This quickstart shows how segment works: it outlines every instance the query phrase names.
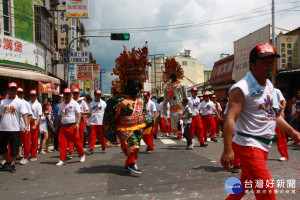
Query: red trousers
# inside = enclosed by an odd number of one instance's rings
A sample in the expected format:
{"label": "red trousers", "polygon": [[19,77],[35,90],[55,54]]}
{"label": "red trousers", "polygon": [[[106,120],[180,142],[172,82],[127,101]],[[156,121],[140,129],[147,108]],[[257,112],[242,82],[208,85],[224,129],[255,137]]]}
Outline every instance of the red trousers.
{"label": "red trousers", "polygon": [[24,148],[24,158],[27,159],[29,158],[30,151],[31,145],[31,132],[29,132],[26,136],[25,134],[22,130],[20,133],[20,138],[23,144]]}
{"label": "red trousers", "polygon": [[214,118],[213,119],[212,115],[204,115],[203,122],[203,128],[204,134],[204,138],[207,139],[207,132],[210,131],[211,137],[211,138],[215,138],[216,128],[216,126]]}
{"label": "red trousers", "polygon": [[220,133],[220,124],[218,119],[216,118],[218,117],[214,117],[215,122],[216,126],[216,133]]}
{"label": "red trousers", "polygon": [[[253,189],[257,200],[275,200],[276,198],[274,188],[277,186],[275,181],[273,185],[268,183],[272,182],[272,178],[267,166],[267,162],[268,152],[258,148],[249,146],[242,146],[237,144],[233,142],[232,145],[234,153],[239,157],[243,166],[240,180],[244,188],[242,194],[230,194],[226,200],[237,200],[241,199],[245,194],[245,189],[249,190]],[[256,182],[261,179],[263,182],[262,188],[256,186]],[[263,194],[262,190],[266,190],[267,192]],[[248,183],[252,181],[251,185]]]}
{"label": "red trousers", "polygon": [[36,158],[37,156],[38,146],[38,142],[39,132],[40,124],[38,124],[36,129],[33,129],[34,124],[35,126],[35,121],[31,121],[30,124],[30,133],[28,133],[32,135],[28,137],[31,137],[31,147],[30,145],[31,158]]}
{"label": "red trousers", "polygon": [[147,145],[147,149],[149,150],[153,150],[154,149],[153,140],[153,131],[154,129],[153,126],[149,134],[143,135],[143,139],[146,145]]}
{"label": "red trousers", "polygon": [[276,128],[275,127],[275,132],[276,132],[278,136],[277,145],[278,150],[282,157],[288,158],[286,159],[289,160],[289,156],[287,148],[287,142],[285,134],[286,133],[282,131]]}
{"label": "red trousers", "polygon": [[79,156],[83,156],[85,153],[83,149],[82,143],[79,136],[79,130],[76,130],[74,125],[67,127],[62,125],[60,129],[59,136],[59,143],[60,157],[61,161],[67,162],[67,151],[68,141],[70,141],[74,144]]}
{"label": "red trousers", "polygon": [[125,167],[129,167],[129,165],[134,164],[136,164],[136,159],[137,161],[138,157],[139,148],[134,149],[134,151],[130,152],[128,152],[128,147],[125,139],[120,136],[122,135],[119,135],[120,145],[121,143],[121,148],[123,152],[127,157],[127,159],[125,163]]}
{"label": "red trousers", "polygon": [[192,118],[192,121],[189,129],[189,133],[191,140],[195,134],[197,138],[200,143],[203,144],[205,143],[205,140],[203,138],[203,127],[201,117],[202,116],[198,115]]}
{"label": "red trousers", "polygon": [[169,118],[167,118],[169,125],[167,125],[164,117],[161,117],[161,131],[164,132],[168,133],[171,132],[171,119]]}
{"label": "red trousers", "polygon": [[97,135],[97,131],[99,134],[100,139],[101,143],[102,149],[106,149],[106,139],[103,134],[103,132],[102,125],[91,125],[90,141],[89,148],[91,150],[93,150],[95,147]]}
{"label": "red trousers", "polygon": [[240,167],[241,166],[241,162],[239,158],[238,158],[236,154],[234,154],[234,158],[233,165],[235,167]]}
{"label": "red trousers", "polygon": [[[79,133],[80,141],[82,142],[82,146],[84,146],[84,129],[85,125],[84,121],[81,121],[79,127]],[[73,152],[74,147],[74,143],[71,141],[69,141],[69,147],[68,152],[71,153]]]}
{"label": "red trousers", "polygon": [[158,132],[158,118],[156,118],[154,126],[154,130],[153,135],[156,136],[157,136]]}

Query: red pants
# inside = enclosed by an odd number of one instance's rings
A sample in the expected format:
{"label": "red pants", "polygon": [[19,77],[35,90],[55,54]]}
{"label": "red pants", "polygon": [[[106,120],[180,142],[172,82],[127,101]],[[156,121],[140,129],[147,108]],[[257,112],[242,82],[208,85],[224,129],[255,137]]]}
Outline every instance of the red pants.
{"label": "red pants", "polygon": [[156,136],[157,136],[158,132],[158,118],[156,118],[154,126],[154,130],[153,135]]}
{"label": "red pants", "polygon": [[218,119],[216,118],[218,117],[214,117],[215,122],[216,126],[216,133],[220,133],[220,124]]}
{"label": "red pants", "polygon": [[[258,148],[249,146],[242,146],[237,144],[233,142],[232,145],[234,153],[239,157],[243,166],[240,180],[244,188],[242,194],[230,194],[226,200],[237,199],[241,199],[245,194],[245,189],[249,190],[253,189],[255,193],[256,200],[275,200],[276,198],[274,189],[276,186],[276,182],[272,185],[273,184],[268,185],[268,181],[269,182],[273,181],[271,175],[267,166],[267,162],[268,152],[262,150]],[[263,181],[263,188],[256,187],[256,183],[259,179]],[[266,193],[262,193],[262,190],[266,190]],[[251,186],[248,182],[252,181]]]}
{"label": "red pants", "polygon": [[31,145],[31,132],[29,132],[26,136],[25,134],[22,130],[20,133],[20,138],[23,144],[24,148],[24,158],[27,159],[29,158],[30,151]]}
{"label": "red pants", "polygon": [[91,150],[93,150],[95,147],[97,135],[97,131],[99,134],[100,139],[101,143],[102,149],[106,149],[106,139],[103,134],[103,132],[102,125],[91,125],[90,141],[89,148]]}
{"label": "red pants", "polygon": [[164,117],[161,117],[161,131],[164,132],[168,133],[171,132],[171,120],[172,119],[168,118],[167,119],[169,123],[169,125],[167,125]]}
{"label": "red pants", "polygon": [[204,134],[204,138],[207,139],[207,132],[210,131],[211,137],[211,138],[215,138],[216,128],[216,126],[214,118],[213,119],[212,115],[204,115],[203,122],[203,128]]}
{"label": "red pants", "polygon": [[68,141],[70,141],[74,144],[79,156],[83,156],[85,154],[83,148],[82,143],[79,136],[79,130],[75,130],[75,125],[74,125],[67,127],[62,125],[60,129],[59,136],[59,141],[60,157],[61,161],[67,162],[67,151]]}
{"label": "red pants", "polygon": [[121,143],[121,148],[123,152],[127,157],[127,159],[125,163],[125,167],[127,167],[132,164],[136,164],[136,159],[137,161],[138,157],[139,148],[134,149],[134,151],[129,153],[128,152],[128,147],[126,146],[127,144],[125,140],[126,139],[123,139],[119,134],[120,145]]}
{"label": "red pants", "polygon": [[236,154],[234,154],[234,158],[233,165],[235,167],[240,167],[241,166],[241,162],[239,158],[238,158]]}
{"label": "red pants", "polygon": [[189,134],[192,141],[192,139],[195,134],[198,140],[201,144],[204,144],[205,142],[203,138],[203,127],[201,117],[202,116],[198,115],[192,118],[192,120],[189,130]]}
{"label": "red pants", "polygon": [[31,154],[31,158],[35,158],[37,157],[38,145],[39,130],[40,124],[38,124],[36,129],[33,129],[34,124],[35,126],[35,121],[31,121],[30,124],[31,143],[30,150]]}
{"label": "red pants", "polygon": [[[79,133],[80,141],[82,142],[82,146],[84,146],[84,128],[85,126],[84,121],[81,121],[79,127]],[[68,143],[69,147],[68,152],[71,153],[73,152],[74,147],[74,143],[71,141],[69,141],[69,145]]]}
{"label": "red pants", "polygon": [[143,139],[146,145],[147,145],[147,149],[149,150],[153,150],[154,149],[153,140],[153,131],[154,129],[153,126],[149,134],[143,135]]}
{"label": "red pants", "polygon": [[288,158],[286,159],[289,160],[289,156],[287,148],[287,142],[285,134],[286,133],[276,128],[275,131],[277,133],[278,137],[277,144],[278,150],[282,157]]}

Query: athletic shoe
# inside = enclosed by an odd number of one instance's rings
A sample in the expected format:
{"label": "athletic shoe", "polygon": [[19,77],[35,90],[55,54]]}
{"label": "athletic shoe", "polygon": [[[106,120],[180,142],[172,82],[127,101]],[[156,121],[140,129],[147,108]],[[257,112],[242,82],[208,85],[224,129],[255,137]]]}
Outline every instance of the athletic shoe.
{"label": "athletic shoe", "polygon": [[282,157],[277,160],[282,161],[284,161],[282,162],[289,160],[287,159],[288,158]]}
{"label": "athletic shoe", "polygon": [[106,149],[102,149],[102,154],[105,154],[106,153]]}
{"label": "athletic shoe", "polygon": [[72,153],[67,153],[67,158],[72,159],[73,158]]}
{"label": "athletic shoe", "polygon": [[6,161],[7,160],[1,160],[0,163],[0,165],[4,165]]}
{"label": "athletic shoe", "polygon": [[90,149],[86,154],[89,155],[93,154],[93,150]]}
{"label": "athletic shoe", "polygon": [[217,143],[219,141],[217,139],[213,138],[211,138],[211,142],[212,141]]}
{"label": "athletic shoe", "polygon": [[29,162],[28,159],[24,158],[22,158],[20,162],[21,165],[25,165]]}
{"label": "athletic shoe", "polygon": [[241,167],[236,167],[234,166],[231,170],[232,173],[239,173],[241,169]]}
{"label": "athletic shoe", "polygon": [[15,165],[11,165],[9,169],[9,172],[14,173],[16,173],[16,170]]}
{"label": "athletic shoe", "polygon": [[163,133],[162,132],[161,137],[165,137],[165,134]]}
{"label": "athletic shoe", "polygon": [[124,167],[123,171],[126,172],[130,172],[131,171],[128,167]]}
{"label": "athletic shoe", "polygon": [[59,160],[59,162],[55,165],[58,166],[66,165],[66,162]]}
{"label": "athletic shoe", "polygon": [[171,135],[168,133],[166,133],[166,137],[169,137]]}
{"label": "athletic shoe", "polygon": [[153,154],[154,152],[154,151],[149,149],[145,151],[147,152],[145,153],[149,154]]}
{"label": "athletic shoe", "polygon": [[190,144],[187,148],[188,150],[192,150],[194,145],[195,144]]}
{"label": "athletic shoe", "polygon": [[204,144],[200,144],[200,147],[207,147],[209,145],[205,143]]}
{"label": "athletic shoe", "polygon": [[154,139],[157,139],[157,136],[155,135],[153,135]]}
{"label": "athletic shoe", "polygon": [[7,162],[6,161],[0,169],[1,171],[5,171],[9,170],[10,166],[10,163]]}
{"label": "athletic shoe", "polygon": [[33,162],[37,161],[37,158],[30,158],[29,162],[30,161]]}
{"label": "athletic shoe", "polygon": [[84,155],[80,157],[80,162],[85,162],[85,155]]}
{"label": "athletic shoe", "polygon": [[207,141],[207,139],[203,139],[205,140],[206,143]]}
{"label": "athletic shoe", "polygon": [[139,174],[143,173],[138,169],[137,164],[132,164],[130,165],[129,165],[128,169],[132,172]]}

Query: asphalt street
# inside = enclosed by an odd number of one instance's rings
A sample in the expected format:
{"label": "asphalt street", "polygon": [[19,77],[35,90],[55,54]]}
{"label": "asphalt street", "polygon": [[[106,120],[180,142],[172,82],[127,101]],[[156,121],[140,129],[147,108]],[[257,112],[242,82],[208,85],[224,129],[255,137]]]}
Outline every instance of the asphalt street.
{"label": "asphalt street", "polygon": [[[99,199],[103,200],[110,199],[183,199],[225,199],[228,194],[224,188],[224,184],[227,178],[235,176],[239,177],[241,173],[235,174],[229,172],[225,172],[219,162],[223,147],[222,138],[218,137],[220,143],[208,142],[209,146],[204,148],[196,141],[194,150],[185,150],[185,141],[171,138],[159,138],[154,140],[155,146],[155,154],[145,154],[146,146],[142,143],[137,163],[143,174],[138,175],[132,174],[123,171],[124,163],[126,158],[122,152],[120,147],[107,147],[107,154],[102,154],[100,147],[96,148],[93,155],[86,156],[86,162],[82,163],[79,162],[79,158],[76,154],[72,160],[68,160],[67,165],[58,167],[55,165],[59,159],[59,152],[55,152],[44,155],[38,155],[38,161],[22,166],[17,164],[17,173],[13,174],[5,171],[0,172],[0,200],[17,199],[26,199],[30,200],[41,199]],[[274,180],[278,179],[285,180],[292,179],[296,180],[295,193],[285,193],[286,187],[280,190],[285,192],[277,194],[277,199],[300,199],[300,185],[299,181],[300,169],[300,162],[299,157],[300,147],[293,146],[291,141],[288,146],[291,159],[287,162],[280,162],[276,160],[280,157],[276,144],[273,144],[272,149],[269,155],[268,164]],[[250,193],[243,199],[254,199],[254,195]]]}

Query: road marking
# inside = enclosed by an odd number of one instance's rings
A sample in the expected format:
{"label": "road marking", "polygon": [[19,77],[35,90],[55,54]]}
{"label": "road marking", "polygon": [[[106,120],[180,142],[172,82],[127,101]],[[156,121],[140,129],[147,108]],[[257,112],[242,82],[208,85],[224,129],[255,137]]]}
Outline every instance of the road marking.
{"label": "road marking", "polygon": [[176,144],[176,142],[170,139],[159,139],[163,142],[161,143],[168,144]]}

